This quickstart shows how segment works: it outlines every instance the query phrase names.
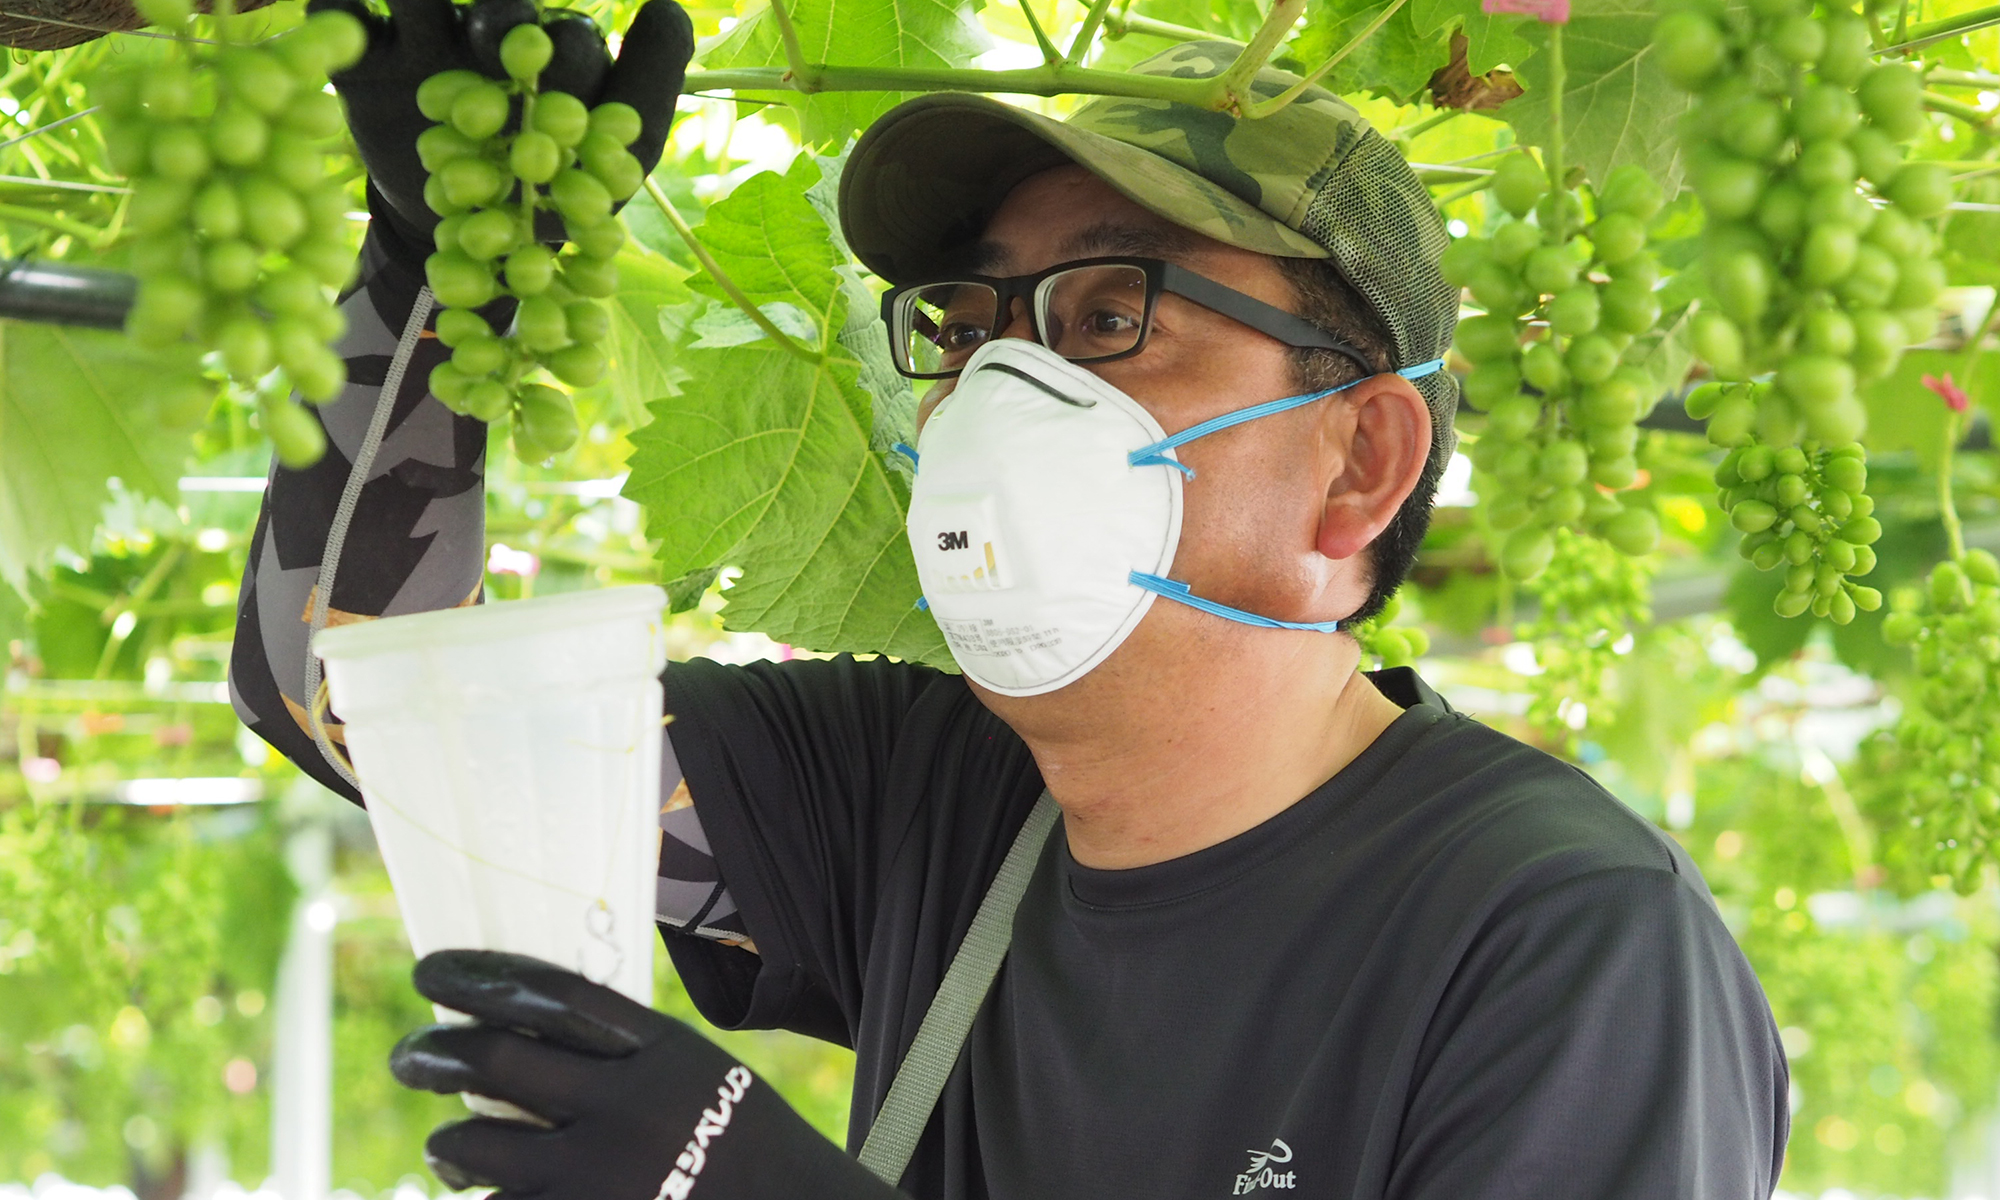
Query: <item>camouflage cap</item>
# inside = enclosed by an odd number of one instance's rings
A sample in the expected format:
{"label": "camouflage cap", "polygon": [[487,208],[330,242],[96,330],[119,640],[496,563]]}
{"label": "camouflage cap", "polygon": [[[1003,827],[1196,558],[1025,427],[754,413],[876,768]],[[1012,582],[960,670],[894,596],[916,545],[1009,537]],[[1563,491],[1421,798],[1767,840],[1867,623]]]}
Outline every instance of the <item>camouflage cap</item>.
{"label": "camouflage cap", "polygon": [[[1095,97],[1062,122],[979,95],[941,93],[919,97],[893,109],[868,129],[852,151],[840,187],[840,213],[847,241],[865,266],[894,283],[933,278],[952,270],[954,252],[975,241],[1014,186],[1035,173],[1073,160],[1143,207],[1177,224],[1233,246],[1276,256],[1328,259],[1377,315],[1393,341],[1399,368],[1443,356],[1456,324],[1459,293],[1441,275],[1437,261],[1449,240],[1435,205],[1398,150],[1345,101],[1315,86],[1275,114],[1252,120],[1164,100]],[[1137,73],[1189,78],[1213,77],[1231,64],[1242,47],[1222,40],[1179,44],[1131,68]],[[1458,384],[1448,372],[1437,372],[1416,382],[1433,411],[1433,464],[1440,469],[1452,446]],[[1267,66],[1252,83],[1258,97],[1275,96],[1300,81],[1290,73]]]}

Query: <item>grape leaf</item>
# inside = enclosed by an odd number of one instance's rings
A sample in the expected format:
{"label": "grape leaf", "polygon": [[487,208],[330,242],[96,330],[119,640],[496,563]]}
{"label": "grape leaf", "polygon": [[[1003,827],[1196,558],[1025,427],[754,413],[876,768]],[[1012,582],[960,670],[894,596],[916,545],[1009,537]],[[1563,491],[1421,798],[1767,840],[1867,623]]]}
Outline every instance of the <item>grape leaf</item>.
{"label": "grape leaf", "polygon": [[195,423],[206,413],[206,404],[188,405],[185,394],[198,385],[196,351],[182,345],[161,352],[141,349],[117,333],[0,320],[0,577],[22,589],[30,572],[44,568],[58,548],[88,554],[112,476],[136,492],[174,502]]}
{"label": "grape leaf", "polygon": [[1414,26],[1421,33],[1449,32],[1455,26],[1467,35],[1467,68],[1471,74],[1482,75],[1499,66],[1519,64],[1532,52],[1534,46],[1520,37],[1520,28],[1529,18],[1508,14],[1491,14],[1484,11],[1479,0],[1410,0],[1409,9]]}
{"label": "grape leaf", "polygon": [[[805,62],[853,67],[965,67],[991,43],[973,17],[974,6],[943,0],[788,0],[790,13]],[[826,92],[803,96],[790,92],[764,94],[737,92],[797,105],[803,141],[810,144],[836,147],[911,94],[888,92]],[[768,6],[738,23],[731,31],[701,50],[701,64],[708,69],[786,65],[777,25]]]}
{"label": "grape leaf", "polygon": [[1912,350],[1905,353],[1894,372],[1862,389],[1862,397],[1870,418],[1865,442],[1872,456],[1910,450],[1915,453],[1927,473],[1934,476],[1942,462],[1944,436],[1949,410],[1944,400],[1922,384],[1923,376],[1952,374],[1955,382],[1968,393],[1976,407],[2000,395],[2000,356],[1982,354],[1968,375],[1965,354],[1935,350]]}
{"label": "grape leaf", "polygon": [[[904,530],[909,486],[872,445],[875,424],[870,393],[860,384],[861,362],[839,340],[848,322],[849,293],[837,272],[848,264],[805,192],[821,177],[811,156],[802,155],[786,175],[757,175],[710,209],[698,235],[731,279],[760,307],[786,303],[811,320],[819,335],[814,362],[764,339],[726,347],[683,350],[677,361],[691,376],[679,394],[654,400],[651,423],[636,431],[625,495],[645,505],[666,579],[695,581],[726,564],[742,568],[723,609],[724,623],[818,651],[883,652],[945,665],[950,661],[932,619],[913,607],[921,592]],[[712,279],[695,278],[693,290],[713,296],[720,291]]]}
{"label": "grape leaf", "polygon": [[[1407,4],[1351,52],[1320,82],[1338,94],[1367,90],[1401,102],[1409,100],[1424,89],[1433,73],[1449,60],[1448,34],[1440,27],[1420,28]],[[1307,10],[1307,25],[1290,46],[1290,54],[1310,71],[1344,46],[1380,15],[1388,0],[1317,0]]]}
{"label": "grape leaf", "polygon": [[1536,50],[1515,67],[1527,93],[1497,110],[1523,143],[1547,149],[1551,141],[1548,40],[1552,28],[1563,28],[1566,84],[1563,89],[1564,157],[1569,166],[1581,166],[1591,180],[1602,181],[1611,170],[1628,162],[1642,165],[1671,196],[1680,187],[1681,167],[1677,157],[1677,125],[1692,99],[1671,85],[1654,63],[1650,42],[1654,11],[1648,0],[1576,0],[1567,27],[1551,27],[1531,20],[1517,27],[1517,35]]}

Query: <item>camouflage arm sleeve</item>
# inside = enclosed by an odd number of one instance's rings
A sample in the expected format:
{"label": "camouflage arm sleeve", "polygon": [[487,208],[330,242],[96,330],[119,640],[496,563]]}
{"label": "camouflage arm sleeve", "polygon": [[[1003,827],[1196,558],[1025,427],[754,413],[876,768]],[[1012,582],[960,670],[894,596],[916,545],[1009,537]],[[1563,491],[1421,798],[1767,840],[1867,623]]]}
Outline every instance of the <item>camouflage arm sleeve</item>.
{"label": "camouflage arm sleeve", "polygon": [[[406,264],[417,256],[389,241],[378,221],[364,244],[358,285],[340,301],[350,328],[340,347],[350,382],[337,401],[313,410],[327,432],[328,453],[313,466],[297,471],[272,463],[241,592],[228,681],[235,710],[247,726],[325,786],[359,804],[360,796],[324,758],[309,729],[304,689],[311,610],[329,527],[424,280]],[[484,567],[484,423],[453,414],[426,392],[427,375],[448,353],[427,327],[405,367],[385,434],[355,511],[328,602],[329,626],[480,602]],[[747,941],[692,807],[669,741],[663,748],[663,806],[658,911],[661,922],[703,936],[734,942]],[[330,712],[324,720],[335,752],[345,754],[340,723]]]}

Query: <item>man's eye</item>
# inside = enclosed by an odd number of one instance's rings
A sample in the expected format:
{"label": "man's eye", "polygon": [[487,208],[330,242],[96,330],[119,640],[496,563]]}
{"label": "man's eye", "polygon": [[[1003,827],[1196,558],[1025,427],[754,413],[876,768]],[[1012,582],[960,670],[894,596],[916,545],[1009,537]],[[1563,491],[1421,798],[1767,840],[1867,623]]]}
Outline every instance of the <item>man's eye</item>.
{"label": "man's eye", "polygon": [[1141,324],[1140,318],[1136,315],[1120,309],[1102,308],[1085,313],[1079,327],[1088,336],[1103,338],[1120,338],[1128,340],[1135,335]]}
{"label": "man's eye", "polygon": [[947,321],[941,326],[937,340],[938,347],[947,352],[967,352],[975,348],[985,340],[987,332],[983,325]]}

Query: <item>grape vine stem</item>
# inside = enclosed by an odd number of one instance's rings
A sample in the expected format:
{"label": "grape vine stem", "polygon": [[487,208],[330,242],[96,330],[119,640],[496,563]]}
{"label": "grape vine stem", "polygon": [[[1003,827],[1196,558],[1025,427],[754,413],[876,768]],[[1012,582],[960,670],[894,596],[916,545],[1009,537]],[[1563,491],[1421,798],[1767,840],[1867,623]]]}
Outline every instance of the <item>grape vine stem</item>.
{"label": "grape vine stem", "polygon": [[1309,74],[1277,96],[1262,102],[1253,102],[1244,111],[1244,116],[1252,118],[1268,117],[1294,101],[1308,88],[1314,85],[1378,30],[1403,7],[1407,0],[1393,0],[1374,19]]}
{"label": "grape vine stem", "polygon": [[1069,49],[1063,60],[1068,65],[1079,65],[1090,49],[1100,27],[1106,19],[1112,0],[1093,0],[1084,18],[1073,35]]}
{"label": "grape vine stem", "polygon": [[1908,39],[1873,51],[1876,57],[1903,55],[1931,44],[2000,23],[2000,4],[1963,13],[1944,19],[1912,25],[1903,36]]}
{"label": "grape vine stem", "polygon": [[823,361],[823,355],[800,344],[775,325],[726,273],[652,178],[648,177],[645,182],[646,190],[666,220],[683,240],[697,261],[736,306],[740,308],[762,331],[783,349],[806,362],[817,365]]}

